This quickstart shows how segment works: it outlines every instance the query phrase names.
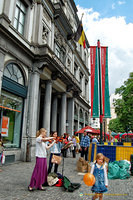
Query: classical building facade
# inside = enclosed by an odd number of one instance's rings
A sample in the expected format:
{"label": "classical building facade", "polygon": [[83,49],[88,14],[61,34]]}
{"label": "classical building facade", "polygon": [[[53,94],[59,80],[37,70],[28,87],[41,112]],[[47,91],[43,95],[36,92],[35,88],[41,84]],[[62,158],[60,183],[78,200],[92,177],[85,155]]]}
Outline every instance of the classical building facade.
{"label": "classical building facade", "polygon": [[[90,107],[89,102],[89,77],[88,56],[89,58],[88,48],[85,49],[72,39],[68,41],[68,35],[72,35],[77,29],[79,21],[77,14],[77,9],[73,0],[1,0],[0,13],[0,126],[4,142],[6,156],[10,161],[17,160],[30,160],[34,154],[35,145],[36,131],[42,127],[46,128],[48,136],[52,130],[57,130],[59,135],[66,133],[72,134],[89,123],[89,111]],[[86,46],[89,47],[88,41]]]}

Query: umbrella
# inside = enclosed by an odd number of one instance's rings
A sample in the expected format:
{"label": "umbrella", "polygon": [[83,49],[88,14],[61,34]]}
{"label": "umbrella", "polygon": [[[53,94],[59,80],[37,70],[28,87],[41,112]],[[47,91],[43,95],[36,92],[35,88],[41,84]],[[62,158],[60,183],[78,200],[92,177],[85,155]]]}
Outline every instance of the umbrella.
{"label": "umbrella", "polygon": [[118,133],[112,132],[111,131],[111,136],[115,136],[119,134]]}
{"label": "umbrella", "polygon": [[133,133],[124,133],[122,136],[123,139],[125,136],[133,136]]}
{"label": "umbrella", "polygon": [[89,132],[87,133],[95,134],[99,135],[100,134],[100,130],[97,130],[91,127],[91,126],[87,126],[83,128],[76,132],[77,133],[84,133],[84,131]]}
{"label": "umbrella", "polygon": [[119,136],[121,137],[126,133],[120,133]]}

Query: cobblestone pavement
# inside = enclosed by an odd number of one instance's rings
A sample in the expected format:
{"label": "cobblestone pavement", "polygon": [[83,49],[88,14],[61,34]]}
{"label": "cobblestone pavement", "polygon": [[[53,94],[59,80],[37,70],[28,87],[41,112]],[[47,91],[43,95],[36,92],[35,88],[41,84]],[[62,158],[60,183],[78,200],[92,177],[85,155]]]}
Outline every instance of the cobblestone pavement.
{"label": "cobblestone pavement", "polygon": [[[86,186],[83,181],[83,175],[79,175],[77,171],[76,170],[76,163],[78,158],[78,154],[76,158],[69,157],[64,159],[64,175],[66,176],[73,182],[81,183],[81,187],[73,192],[68,192],[64,191],[62,187],[56,187],[54,186],[50,187],[50,186],[46,187],[46,191],[42,191],[36,190],[30,193],[27,189],[35,163],[34,161],[30,162],[20,162],[8,165],[2,166],[2,172],[0,172],[0,200],[55,200],[87,200],[92,199],[91,187]],[[109,184],[108,191],[104,196],[104,200],[132,200],[133,198],[133,177],[132,175],[129,179],[123,180],[118,179],[114,180],[109,180]],[[59,173],[62,173],[62,167],[60,164],[59,169]]]}

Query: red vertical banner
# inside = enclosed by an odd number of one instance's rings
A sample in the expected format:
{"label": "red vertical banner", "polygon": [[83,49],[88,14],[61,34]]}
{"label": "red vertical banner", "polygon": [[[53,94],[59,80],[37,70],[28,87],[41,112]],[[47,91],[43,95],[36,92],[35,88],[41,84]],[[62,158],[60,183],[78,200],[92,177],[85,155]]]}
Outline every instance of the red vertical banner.
{"label": "red vertical banner", "polygon": [[99,106],[98,108],[99,102],[98,104],[99,99],[98,96],[99,98],[98,91],[98,71],[97,56],[97,47],[95,46],[91,46],[90,49],[90,57],[91,73],[91,117],[96,118],[100,117],[99,116]]}

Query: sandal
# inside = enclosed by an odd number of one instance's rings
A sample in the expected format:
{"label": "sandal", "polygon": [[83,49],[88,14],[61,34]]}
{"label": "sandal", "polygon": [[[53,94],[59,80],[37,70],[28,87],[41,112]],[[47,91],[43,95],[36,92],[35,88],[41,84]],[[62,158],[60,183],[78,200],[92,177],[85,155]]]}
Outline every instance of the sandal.
{"label": "sandal", "polygon": [[29,186],[28,187],[28,191],[31,191],[29,192],[33,191],[33,188]]}

